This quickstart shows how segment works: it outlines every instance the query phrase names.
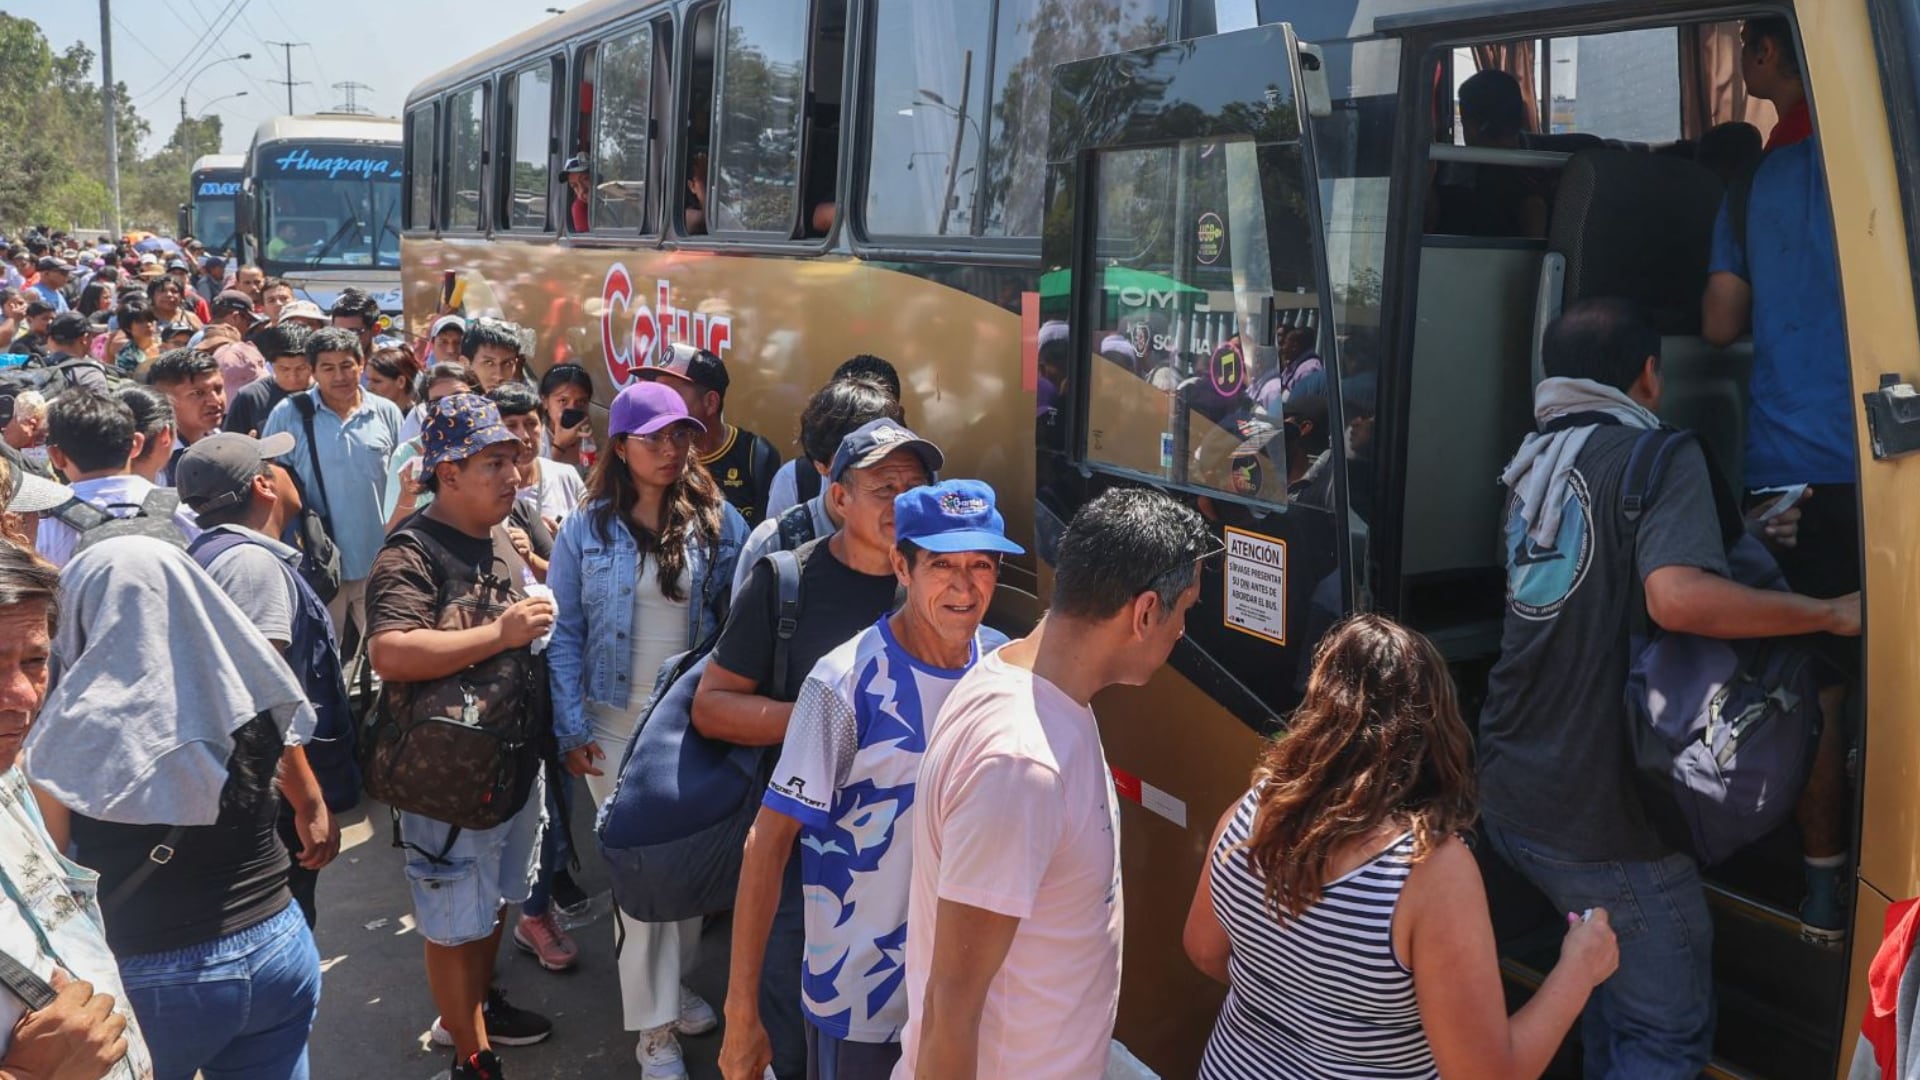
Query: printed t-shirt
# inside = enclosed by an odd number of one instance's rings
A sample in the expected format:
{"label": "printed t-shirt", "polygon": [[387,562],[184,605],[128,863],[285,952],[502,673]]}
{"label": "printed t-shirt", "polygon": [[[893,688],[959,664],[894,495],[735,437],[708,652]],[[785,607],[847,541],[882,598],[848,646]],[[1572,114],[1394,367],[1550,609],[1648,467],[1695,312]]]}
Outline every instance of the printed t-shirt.
{"label": "printed t-shirt", "polygon": [[956,902],[1021,920],[1002,966],[989,986],[979,1029],[978,1075],[1036,1080],[1097,1080],[1104,1074],[1118,1002],[1123,911],[1119,866],[1117,801],[1093,712],[1044,679],[1002,660],[1003,649],[983,657],[951,692],[929,736],[918,781],[907,941],[908,1021],[896,1080],[912,1079],[939,901]]}
{"label": "printed t-shirt", "polygon": [[817,1028],[838,1039],[870,1043],[895,1042],[907,1018],[903,966],[912,857],[910,828],[915,786],[927,728],[954,687],[979,656],[1005,643],[1004,635],[984,627],[977,632],[965,667],[944,670],[913,657],[900,645],[886,617],[828,654],[814,667],[801,688],[763,804],[800,822],[801,877],[806,903],[806,965],[802,975],[803,1007]]}

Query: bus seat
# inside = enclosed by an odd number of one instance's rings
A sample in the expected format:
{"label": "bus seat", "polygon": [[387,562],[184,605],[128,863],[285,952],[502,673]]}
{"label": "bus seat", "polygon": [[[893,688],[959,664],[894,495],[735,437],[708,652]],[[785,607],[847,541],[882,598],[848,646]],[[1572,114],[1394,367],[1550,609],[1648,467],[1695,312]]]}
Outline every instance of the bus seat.
{"label": "bus seat", "polygon": [[1575,154],[1563,172],[1535,298],[1532,354],[1534,383],[1543,377],[1539,347],[1547,325],[1565,306],[1585,298],[1613,296],[1635,300],[1663,338],[1663,420],[1697,432],[1736,484],[1744,444],[1750,345],[1719,351],[1700,339],[1701,300],[1707,276],[1714,222],[1724,193],[1716,174],[1686,158],[1602,147]]}
{"label": "bus seat", "polygon": [[1605,141],[1599,136],[1590,133],[1576,132],[1548,134],[1526,132],[1521,135],[1522,144],[1525,149],[1569,154],[1603,146]]}

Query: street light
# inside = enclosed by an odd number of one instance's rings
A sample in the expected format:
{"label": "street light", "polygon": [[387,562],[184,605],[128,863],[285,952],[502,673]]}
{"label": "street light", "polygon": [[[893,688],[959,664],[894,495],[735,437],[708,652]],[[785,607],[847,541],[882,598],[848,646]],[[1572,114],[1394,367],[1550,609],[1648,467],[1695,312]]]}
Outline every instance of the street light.
{"label": "street light", "polygon": [[211,68],[222,63],[242,61],[252,59],[251,53],[243,53],[213,60],[204,65],[188,78],[182,92],[180,103],[181,120],[185,121],[188,117],[187,98],[194,80]]}
{"label": "street light", "polygon": [[214,105],[226,100],[248,96],[249,91],[243,90],[237,92],[219,96],[204,104],[197,114],[197,118],[204,119],[211,113]]}

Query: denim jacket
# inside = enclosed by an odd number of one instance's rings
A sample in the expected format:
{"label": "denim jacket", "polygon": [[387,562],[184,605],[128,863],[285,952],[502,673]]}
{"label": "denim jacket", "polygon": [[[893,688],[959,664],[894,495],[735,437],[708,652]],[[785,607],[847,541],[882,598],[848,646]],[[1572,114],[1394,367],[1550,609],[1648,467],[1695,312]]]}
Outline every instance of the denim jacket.
{"label": "denim jacket", "polygon": [[[548,578],[557,612],[548,651],[556,740],[563,753],[591,742],[591,727],[584,708],[589,702],[617,709],[629,708],[636,683],[643,695],[651,691],[657,672],[630,672],[633,592],[639,581],[639,550],[629,530],[612,522],[603,540],[593,521],[599,499],[582,504],[563,524],[555,540]],[[749,529],[733,506],[723,503],[720,533],[716,548],[689,538],[688,648],[703,642],[718,629],[730,600],[733,571]]]}

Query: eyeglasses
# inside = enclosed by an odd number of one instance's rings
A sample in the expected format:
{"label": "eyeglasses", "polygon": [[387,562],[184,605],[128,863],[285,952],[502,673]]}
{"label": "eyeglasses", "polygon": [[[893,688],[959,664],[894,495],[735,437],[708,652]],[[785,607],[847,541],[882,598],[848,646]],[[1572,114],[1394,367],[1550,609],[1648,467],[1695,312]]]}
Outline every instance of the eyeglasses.
{"label": "eyeglasses", "polygon": [[653,449],[659,449],[670,443],[677,447],[685,448],[693,444],[694,432],[690,425],[682,424],[674,424],[666,428],[645,434],[629,434],[627,438],[636,439]]}
{"label": "eyeglasses", "polygon": [[1226,551],[1226,546],[1218,539],[1209,535],[1210,548],[1197,556],[1179,558],[1147,579],[1149,584],[1191,564],[1203,563],[1207,560]]}

